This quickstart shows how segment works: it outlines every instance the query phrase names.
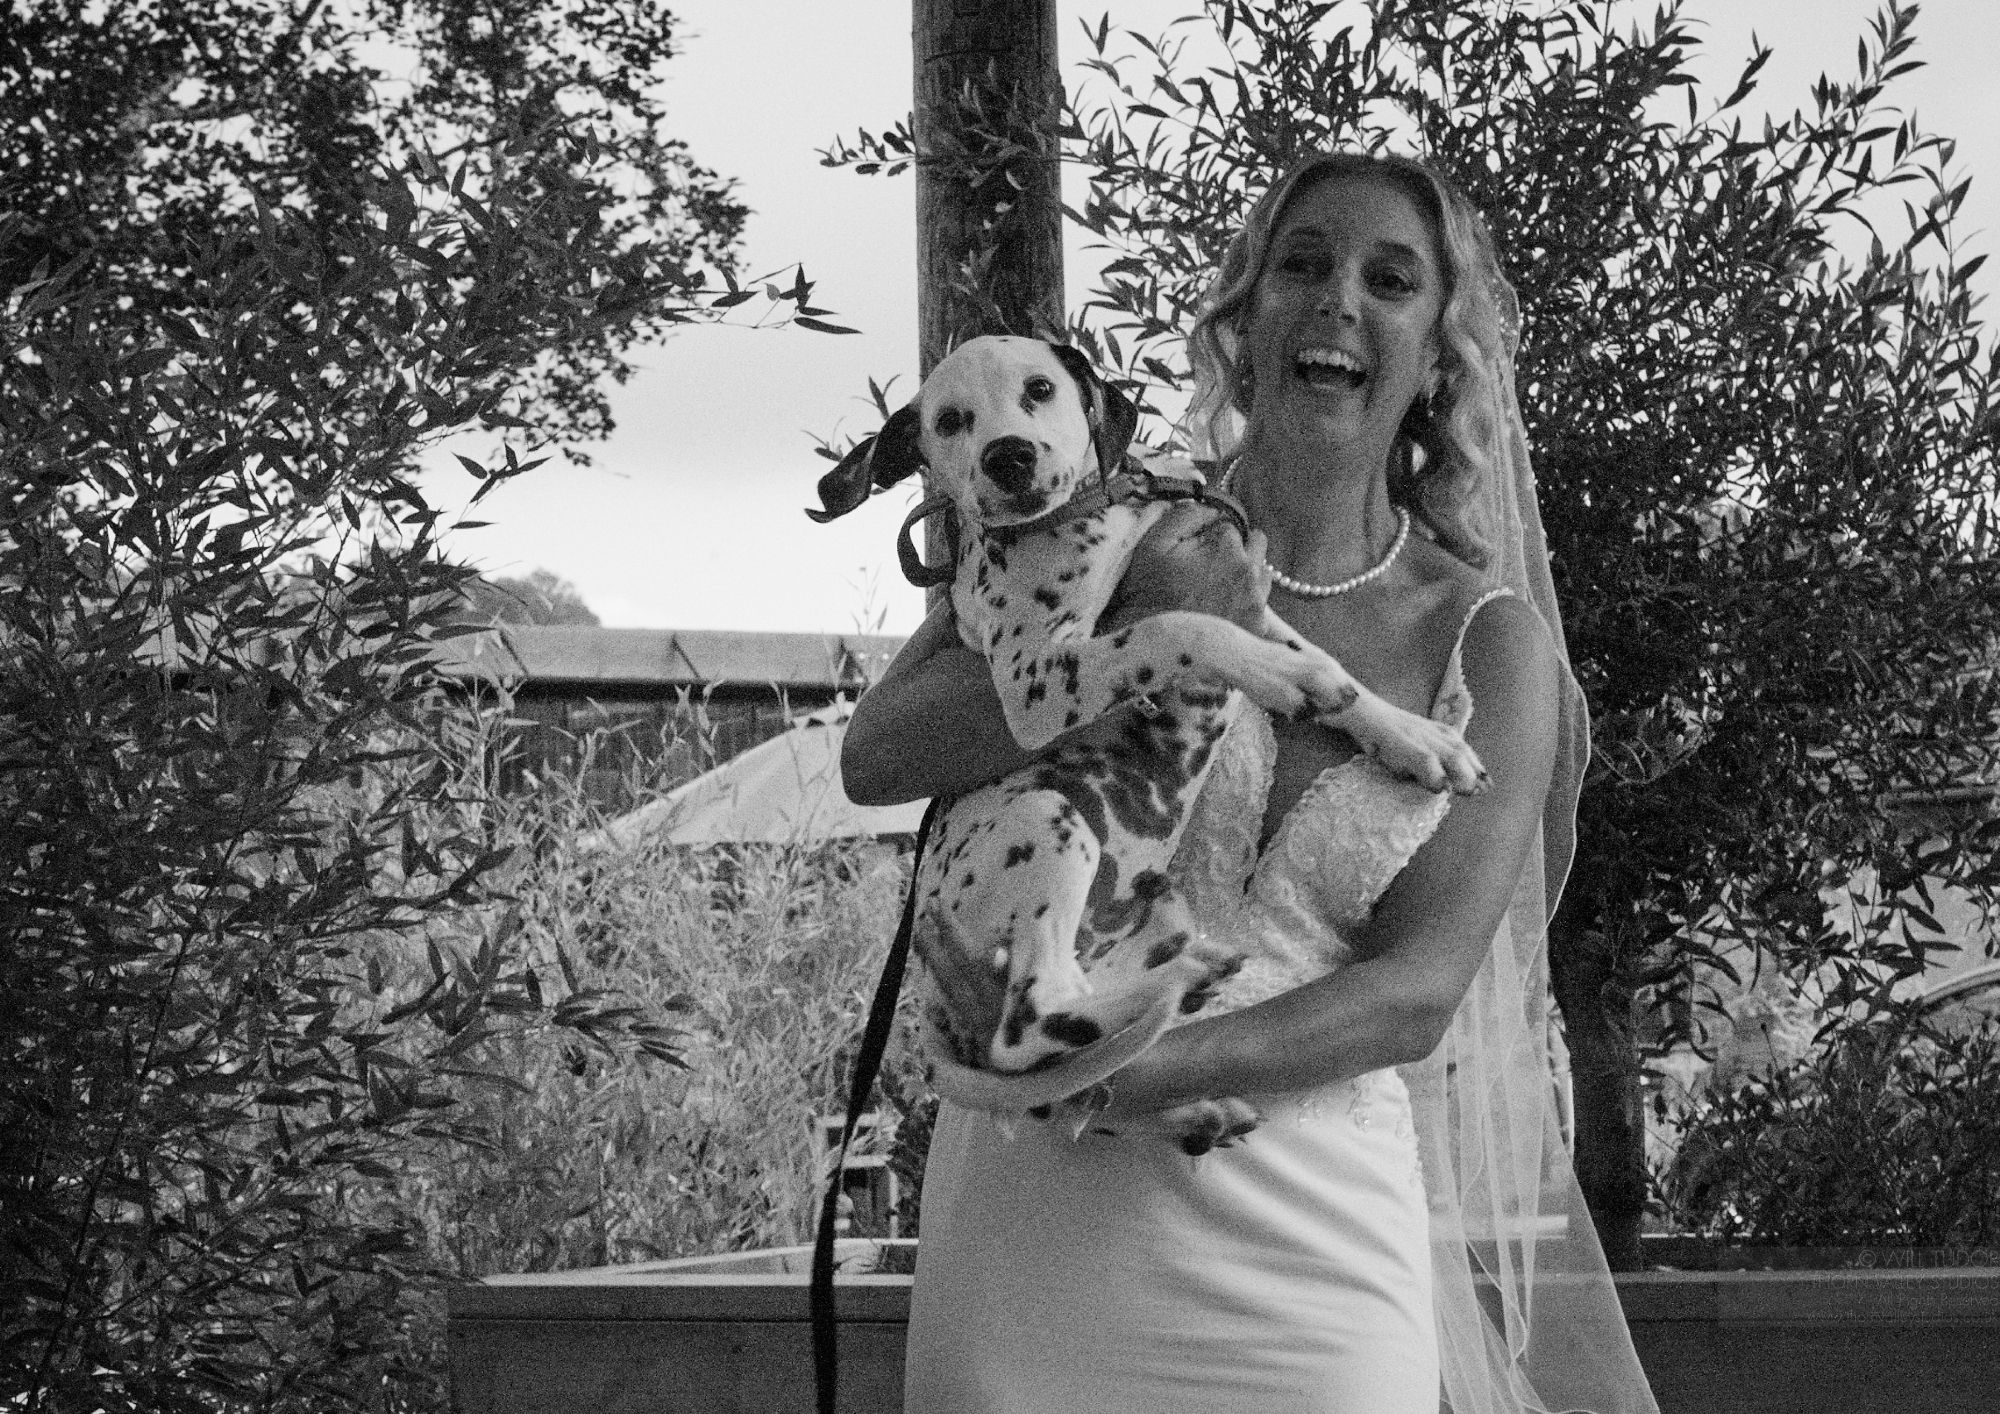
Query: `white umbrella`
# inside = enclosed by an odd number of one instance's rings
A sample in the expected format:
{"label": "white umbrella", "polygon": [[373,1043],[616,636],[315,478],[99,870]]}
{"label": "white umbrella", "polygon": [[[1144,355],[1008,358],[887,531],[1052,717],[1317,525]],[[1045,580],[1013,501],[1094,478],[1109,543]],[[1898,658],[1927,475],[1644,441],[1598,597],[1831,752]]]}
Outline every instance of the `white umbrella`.
{"label": "white umbrella", "polygon": [[579,841],[583,852],[629,847],[648,837],[679,845],[710,845],[729,842],[800,844],[849,837],[916,833],[926,801],[883,807],[859,806],[847,798],[841,783],[838,755],[851,705],[843,701],[800,720],[790,729],[667,793],[661,799],[621,816]]}

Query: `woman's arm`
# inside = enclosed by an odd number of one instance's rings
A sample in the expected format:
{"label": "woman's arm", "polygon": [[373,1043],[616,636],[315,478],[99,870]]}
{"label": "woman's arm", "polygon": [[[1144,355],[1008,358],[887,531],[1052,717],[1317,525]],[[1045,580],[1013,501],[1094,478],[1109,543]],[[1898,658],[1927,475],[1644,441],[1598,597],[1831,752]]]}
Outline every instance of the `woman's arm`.
{"label": "woman's arm", "polygon": [[1385,1066],[1417,1061],[1434,1050],[1488,951],[1539,829],[1555,753],[1559,669],[1547,632],[1525,602],[1507,599],[1482,608],[1467,632],[1463,662],[1477,710],[1466,735],[1492,776],[1487,793],[1455,801],[1439,829],[1386,890],[1357,945],[1362,957],[1336,972],[1255,1006],[1173,1029],[1116,1077],[1110,1122],[1206,1098],[1310,1089]]}
{"label": "woman's arm", "polygon": [[[862,805],[889,805],[936,795],[954,796],[1015,770],[1032,759],[1011,734],[985,658],[962,643],[948,602],[934,609],[879,680],[860,696],[844,737],[841,760],[843,784],[850,799]],[[1172,608],[1216,613],[1249,627],[1261,621],[1268,584],[1262,575],[1263,536],[1254,532],[1247,547],[1225,517],[1209,508],[1183,504],[1170,509],[1140,542],[1100,627],[1107,631]]]}
{"label": "woman's arm", "polygon": [[936,795],[954,796],[1010,772],[1030,759],[1011,734],[985,658],[962,644],[949,601],[934,609],[877,681],[860,696],[846,729],[841,752],[842,784],[850,799],[861,805],[889,805]]}

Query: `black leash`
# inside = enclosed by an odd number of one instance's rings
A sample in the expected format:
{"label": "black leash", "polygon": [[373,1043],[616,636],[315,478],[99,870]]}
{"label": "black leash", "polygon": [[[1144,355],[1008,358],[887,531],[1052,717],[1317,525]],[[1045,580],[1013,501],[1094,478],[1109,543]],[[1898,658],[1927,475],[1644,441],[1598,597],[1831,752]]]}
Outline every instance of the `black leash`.
{"label": "black leash", "polygon": [[874,994],[850,1080],[847,1112],[837,1153],[821,1206],[809,1281],[809,1306],[818,1414],[835,1414],[838,1377],[836,1313],[834,1299],[834,1236],[845,1158],[884,1058],[910,950],[924,850],[941,802],[934,797],[925,811],[916,835],[911,877],[900,921]]}
{"label": "black leash", "polygon": [[[924,813],[916,837],[911,879],[897,930],[872,999],[850,1081],[847,1111],[837,1152],[821,1205],[809,1279],[809,1308],[818,1414],[835,1414],[838,1378],[836,1313],[833,1282],[835,1229],[845,1159],[884,1058],[910,950],[923,853],[941,802],[934,797]],[[1121,500],[1192,500],[1217,507],[1233,521],[1247,540],[1247,517],[1237,500],[1198,479],[1157,475],[1141,467],[1110,477],[1066,506],[1025,526],[1011,528],[1013,536],[1044,529]],[[898,543],[905,573],[915,584],[926,585],[950,581],[955,565],[925,566],[911,536],[915,526],[930,514],[951,513],[948,499],[936,496],[920,505],[905,522]]]}

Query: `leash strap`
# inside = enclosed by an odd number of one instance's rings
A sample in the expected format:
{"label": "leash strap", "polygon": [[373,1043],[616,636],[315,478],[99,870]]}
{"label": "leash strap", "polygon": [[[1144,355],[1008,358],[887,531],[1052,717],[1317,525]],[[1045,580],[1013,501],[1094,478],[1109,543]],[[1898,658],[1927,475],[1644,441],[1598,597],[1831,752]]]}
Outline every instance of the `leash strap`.
{"label": "leash strap", "polygon": [[838,1149],[821,1205],[809,1280],[809,1308],[818,1414],[835,1414],[838,1378],[836,1310],[834,1292],[834,1238],[845,1159],[860,1118],[867,1105],[886,1050],[910,950],[924,850],[942,801],[935,796],[925,810],[916,835],[911,877],[900,920],[872,1000],[851,1076],[846,1114]]}
{"label": "leash strap", "polygon": [[[956,572],[957,516],[948,496],[936,495],[925,499],[907,517],[899,533],[897,544],[900,565],[907,580],[915,586],[926,589],[951,582]],[[913,532],[920,523],[933,515],[944,515],[945,540],[954,548],[943,564],[936,566],[927,565],[913,539]]]}
{"label": "leash strap", "polygon": [[1147,472],[1146,479],[1149,483],[1146,494],[1149,499],[1190,500],[1217,508],[1225,513],[1235,525],[1241,537],[1247,542],[1250,531],[1246,510],[1234,496],[1200,479],[1168,476]]}

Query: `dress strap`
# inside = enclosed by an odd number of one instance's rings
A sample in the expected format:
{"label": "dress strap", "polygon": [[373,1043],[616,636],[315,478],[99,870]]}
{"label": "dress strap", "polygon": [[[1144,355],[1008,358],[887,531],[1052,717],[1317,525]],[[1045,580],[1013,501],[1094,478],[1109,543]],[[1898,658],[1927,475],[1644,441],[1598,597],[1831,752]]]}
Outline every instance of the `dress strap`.
{"label": "dress strap", "polygon": [[1472,717],[1473,702],[1463,674],[1462,655],[1466,635],[1475,616],[1487,604],[1497,599],[1514,596],[1513,591],[1505,586],[1496,586],[1481,594],[1468,609],[1455,639],[1431,714],[1432,720],[1443,721],[1463,730]]}

